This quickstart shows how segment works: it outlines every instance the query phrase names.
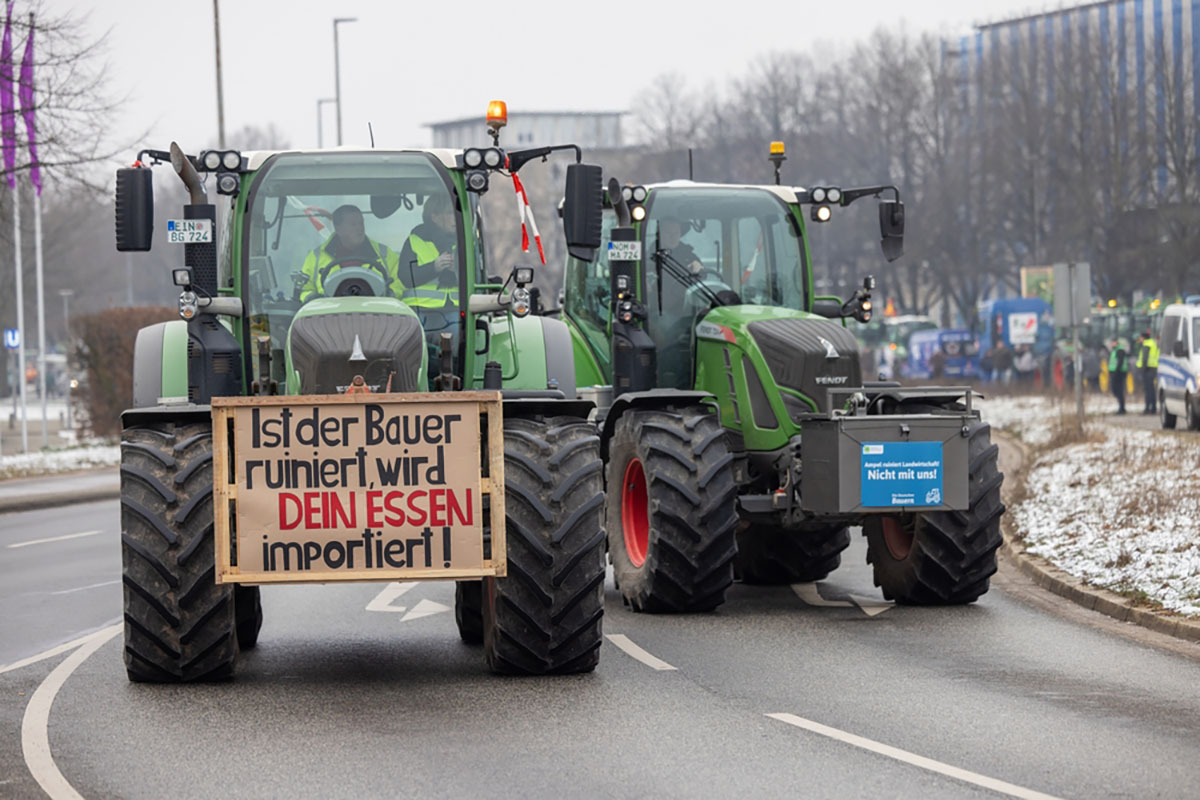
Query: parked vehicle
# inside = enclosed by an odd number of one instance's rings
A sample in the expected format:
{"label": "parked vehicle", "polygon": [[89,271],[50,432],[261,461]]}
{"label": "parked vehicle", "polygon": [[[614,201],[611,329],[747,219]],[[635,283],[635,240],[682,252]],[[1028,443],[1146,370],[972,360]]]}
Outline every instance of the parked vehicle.
{"label": "parked vehicle", "polygon": [[1180,415],[1184,418],[1189,430],[1200,430],[1200,335],[1200,297],[1196,297],[1192,303],[1168,305],[1163,316],[1159,337],[1160,352],[1156,383],[1160,419],[1163,428],[1174,428]]}
{"label": "parked vehicle", "polygon": [[979,343],[974,333],[966,329],[947,329],[943,330],[920,330],[911,334],[908,343],[909,357],[903,372],[908,378],[925,379],[935,379],[943,377],[973,378],[979,376]]}

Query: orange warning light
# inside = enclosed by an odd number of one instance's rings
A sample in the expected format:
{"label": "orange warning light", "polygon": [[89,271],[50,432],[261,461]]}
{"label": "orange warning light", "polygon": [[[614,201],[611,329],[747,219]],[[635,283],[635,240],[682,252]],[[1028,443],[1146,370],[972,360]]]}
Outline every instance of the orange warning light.
{"label": "orange warning light", "polygon": [[507,124],[507,107],[504,101],[495,100],[488,104],[486,115],[486,120],[488,127],[495,129],[503,127]]}

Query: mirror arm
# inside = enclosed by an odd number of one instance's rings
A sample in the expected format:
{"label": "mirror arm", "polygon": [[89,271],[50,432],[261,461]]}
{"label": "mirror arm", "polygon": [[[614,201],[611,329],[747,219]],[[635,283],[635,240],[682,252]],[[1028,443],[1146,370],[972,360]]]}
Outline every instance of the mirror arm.
{"label": "mirror arm", "polygon": [[884,192],[889,190],[894,193],[896,202],[900,202],[900,194],[897,187],[890,185],[879,185],[881,186],[862,187],[842,189],[842,195],[840,205],[844,207],[849,205],[856,200],[864,197],[871,196],[878,197]]}
{"label": "mirror arm", "polygon": [[508,152],[508,168],[510,172],[515,173],[526,163],[539,157],[544,158],[554,151],[574,150],[576,158],[576,163],[582,163],[582,151],[578,145],[569,144],[565,145],[546,146]]}

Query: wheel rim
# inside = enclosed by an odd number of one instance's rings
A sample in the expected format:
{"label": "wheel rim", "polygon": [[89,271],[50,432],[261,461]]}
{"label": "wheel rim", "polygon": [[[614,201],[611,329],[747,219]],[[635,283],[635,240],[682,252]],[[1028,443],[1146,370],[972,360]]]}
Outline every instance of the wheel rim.
{"label": "wheel rim", "polygon": [[905,560],[911,551],[914,537],[913,531],[905,526],[896,517],[883,517],[882,522],[882,529],[884,542],[891,556],[897,560]]}
{"label": "wheel rim", "polygon": [[628,464],[625,471],[622,485],[621,512],[622,527],[626,552],[632,565],[640,568],[645,562],[648,551],[649,537],[648,498],[645,474],[641,461],[634,457]]}

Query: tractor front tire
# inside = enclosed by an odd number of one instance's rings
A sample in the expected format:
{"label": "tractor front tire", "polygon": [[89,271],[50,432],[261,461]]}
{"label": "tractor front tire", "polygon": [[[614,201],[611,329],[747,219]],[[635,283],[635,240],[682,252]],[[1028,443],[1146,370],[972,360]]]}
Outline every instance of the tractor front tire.
{"label": "tractor front tire", "polygon": [[704,407],[689,407],[678,410],[630,410],[617,421],[609,449],[606,518],[610,553],[619,590],[624,601],[636,612],[667,613],[711,611],[722,604],[733,579],[733,564],[736,553],[736,489],[732,469],[732,459],[718,418]]}
{"label": "tractor front tire", "polygon": [[599,440],[593,425],[575,417],[507,417],[504,426],[505,535],[507,542],[507,578],[486,578],[482,585],[482,614],[483,642],[488,666],[495,672],[520,675],[591,672],[598,663],[601,643],[605,570],[602,513],[604,498]]}
{"label": "tractor front tire", "polygon": [[868,541],[867,561],[874,565],[874,583],[880,587],[885,598],[908,605],[949,605],[970,603],[988,591],[990,577],[997,569],[996,552],[1001,543],[1000,518],[1005,509],[1000,496],[1003,475],[997,467],[997,447],[990,442],[990,425],[977,420],[970,423],[968,459],[969,463],[969,508],[965,511],[938,511],[892,516],[871,516],[863,525]]}
{"label": "tractor front tire", "polygon": [[478,645],[484,642],[482,611],[482,581],[457,581],[455,589],[455,614],[456,624],[462,641],[469,645]]}
{"label": "tractor front tire", "polygon": [[123,431],[121,447],[121,494],[124,636],[124,659],[130,681],[172,683],[219,680],[232,677],[239,651],[234,585],[216,583],[213,526],[212,430],[210,421],[181,423],[159,422],[130,426]]}
{"label": "tractor front tire", "polygon": [[826,577],[841,564],[841,552],[850,545],[850,536],[847,527],[835,527],[816,530],[795,530],[766,525],[753,525],[737,534],[737,558],[734,571],[745,584],[780,585],[818,581]]}

